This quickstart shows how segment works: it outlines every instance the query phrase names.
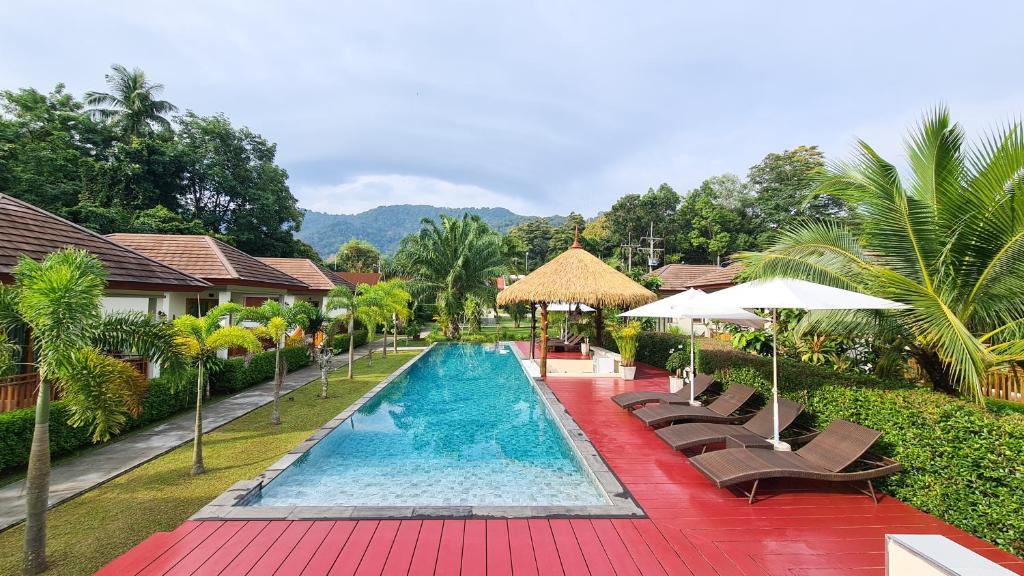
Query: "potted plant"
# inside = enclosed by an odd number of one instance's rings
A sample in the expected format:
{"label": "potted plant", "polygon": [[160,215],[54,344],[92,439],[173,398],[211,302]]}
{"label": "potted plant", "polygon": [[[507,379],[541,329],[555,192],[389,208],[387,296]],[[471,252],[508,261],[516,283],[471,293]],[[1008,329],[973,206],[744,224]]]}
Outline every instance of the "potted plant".
{"label": "potted plant", "polygon": [[635,363],[639,336],[641,332],[641,326],[639,322],[632,321],[623,325],[612,328],[611,332],[619,352],[620,358],[620,372],[623,379],[627,380],[631,380],[635,379],[636,368]]}
{"label": "potted plant", "polygon": [[689,351],[686,345],[680,344],[670,349],[670,353],[666,363],[666,369],[670,372],[669,383],[670,392],[675,393],[682,389],[686,382],[684,375],[684,369],[688,369],[689,365]]}

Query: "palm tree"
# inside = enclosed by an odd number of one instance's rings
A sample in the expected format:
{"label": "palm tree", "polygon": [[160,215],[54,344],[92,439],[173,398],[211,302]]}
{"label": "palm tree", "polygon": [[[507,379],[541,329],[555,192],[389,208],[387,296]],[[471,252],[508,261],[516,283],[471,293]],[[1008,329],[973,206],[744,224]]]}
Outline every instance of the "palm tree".
{"label": "palm tree", "polygon": [[199,475],[205,472],[202,449],[202,408],[204,389],[209,390],[204,384],[208,377],[207,370],[209,363],[215,359],[219,351],[234,347],[241,347],[250,352],[255,352],[261,349],[260,343],[252,331],[238,326],[222,325],[223,320],[233,314],[241,311],[241,306],[229,303],[217,306],[210,310],[201,319],[187,314],[173,320],[173,325],[177,332],[177,341],[185,357],[195,366],[197,373],[196,403],[192,476]]}
{"label": "palm tree", "polygon": [[94,441],[106,440],[123,429],[130,415],[138,415],[146,386],[145,377],[126,362],[104,352],[131,353],[173,365],[179,351],[170,325],[140,313],[104,315],[100,304],[105,290],[105,271],[101,262],[88,251],[65,249],[50,254],[40,263],[22,255],[14,270],[15,284],[0,286],[0,339],[6,340],[10,329],[26,325],[31,331],[37,351],[35,368],[40,381],[35,413],[35,425],[26,478],[26,512],[24,562],[24,573],[35,574],[45,570],[46,514],[48,503],[50,465],[49,422],[52,388],[60,390],[63,402],[71,408],[71,425],[89,427]]}
{"label": "palm tree", "polygon": [[[370,286],[364,283],[357,286],[355,292],[344,285],[337,286],[329,292],[326,306],[327,312],[341,311],[334,320],[346,323],[349,337],[348,363],[347,378],[353,379],[354,341],[353,333],[356,320],[366,324],[369,330],[374,314],[372,310],[372,296],[368,294]],[[368,334],[368,342],[372,341],[372,334]]]}
{"label": "palm tree", "polygon": [[115,64],[111,66],[113,73],[105,75],[106,83],[111,88],[111,93],[90,91],[85,94],[84,103],[91,108],[86,112],[96,120],[111,121],[118,125],[124,135],[137,136],[152,132],[154,127],[165,130],[171,130],[170,121],[164,116],[178,111],[174,104],[157,98],[164,88],[162,84],[149,82],[144,72],[138,68],[130,70],[119,64]]}
{"label": "palm tree", "polygon": [[[411,299],[410,294],[406,291],[404,282],[397,280],[376,283],[366,291],[366,311],[364,315],[364,323],[382,326],[384,340],[382,350],[385,357],[387,353],[387,325],[395,320],[405,320],[409,314],[409,303]],[[372,344],[369,351],[372,363]],[[370,318],[370,322],[366,322],[366,318]],[[397,327],[395,337],[397,343]]]}
{"label": "palm tree", "polygon": [[893,313],[838,313],[819,320],[819,325],[899,337],[935,388],[962,393],[981,401],[980,385],[991,368],[1024,360],[1024,189],[1024,127],[1018,121],[988,136],[976,148],[966,145],[961,127],[951,123],[947,110],[940,108],[928,114],[906,142],[910,168],[904,175],[862,141],[853,161],[834,164],[821,179],[815,191],[847,201],[854,211],[855,228],[843,222],[806,222],[781,233],[776,243],[763,253],[740,255],[748,277],[792,276],[862,291],[912,305],[911,309]]}
{"label": "palm tree", "polygon": [[415,297],[432,297],[437,304],[438,316],[446,320],[446,336],[457,339],[460,329],[457,319],[464,311],[466,298],[472,296],[484,302],[493,301],[494,279],[502,272],[503,259],[501,238],[476,215],[464,214],[459,220],[442,214],[440,226],[431,219],[422,219],[423,225],[419,233],[404,240],[396,258],[406,273],[413,277],[409,285]]}
{"label": "palm tree", "polygon": [[285,306],[275,300],[268,300],[258,307],[242,308],[237,315],[237,322],[250,321],[258,323],[261,328],[256,332],[259,336],[268,338],[274,342],[275,356],[275,373],[273,406],[271,418],[272,425],[280,425],[279,397],[283,382],[284,368],[282,364],[281,351],[284,347],[286,334],[290,328],[303,326],[308,324],[308,319],[315,314],[315,309],[309,304],[303,301],[298,301],[291,306]]}

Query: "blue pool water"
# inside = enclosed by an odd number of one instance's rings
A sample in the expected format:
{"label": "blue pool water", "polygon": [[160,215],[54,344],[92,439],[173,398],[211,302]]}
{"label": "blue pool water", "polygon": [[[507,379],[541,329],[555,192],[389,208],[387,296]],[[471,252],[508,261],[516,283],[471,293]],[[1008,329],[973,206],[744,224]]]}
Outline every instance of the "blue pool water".
{"label": "blue pool water", "polygon": [[287,469],[268,484],[250,505],[357,506],[478,506],[597,505],[609,503],[570,445],[510,350],[503,345],[496,348],[479,345],[437,345]]}

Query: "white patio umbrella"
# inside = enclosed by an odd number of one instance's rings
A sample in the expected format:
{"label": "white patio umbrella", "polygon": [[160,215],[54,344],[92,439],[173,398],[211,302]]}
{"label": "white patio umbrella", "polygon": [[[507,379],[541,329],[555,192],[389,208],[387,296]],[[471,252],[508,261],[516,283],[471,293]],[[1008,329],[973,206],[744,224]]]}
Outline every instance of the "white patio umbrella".
{"label": "white patio umbrella", "polygon": [[691,380],[690,393],[690,403],[694,405],[701,405],[695,399],[694,388],[692,381],[695,374],[694,335],[693,320],[698,319],[728,320],[757,323],[763,323],[764,319],[741,308],[707,303],[708,294],[698,289],[690,289],[685,291],[620,314],[625,317],[653,317],[690,320],[690,363],[689,372]]}
{"label": "white patio umbrella", "polygon": [[577,303],[556,302],[548,304],[548,312],[570,312],[576,310],[585,313],[594,312],[595,309],[585,304]]}
{"label": "white patio umbrella", "polygon": [[772,318],[773,358],[773,398],[774,432],[772,442],[777,450],[789,450],[789,445],[780,441],[778,393],[777,336],[777,309],[788,308],[811,310],[839,310],[900,309],[908,306],[896,302],[851,291],[791,278],[776,278],[768,280],[757,280],[728,288],[707,295],[706,301],[723,306],[732,306],[742,308],[771,308]]}

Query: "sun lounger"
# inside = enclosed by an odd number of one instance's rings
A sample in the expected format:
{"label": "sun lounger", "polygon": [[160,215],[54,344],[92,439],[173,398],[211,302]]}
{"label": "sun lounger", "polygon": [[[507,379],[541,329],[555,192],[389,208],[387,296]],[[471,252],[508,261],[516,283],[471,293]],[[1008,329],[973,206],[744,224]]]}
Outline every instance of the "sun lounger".
{"label": "sun lounger", "polygon": [[574,348],[578,348],[584,337],[583,335],[571,335],[564,340],[558,339],[549,339],[548,344],[548,349],[552,351],[566,351]]}
{"label": "sun lounger", "polygon": [[[631,409],[648,403],[689,404],[691,396],[690,391],[690,384],[686,384],[682,389],[677,392],[641,391],[628,392],[612,396],[611,400],[624,409]],[[701,396],[714,382],[713,376],[698,373],[694,379],[695,384],[693,397]]]}
{"label": "sun lounger", "polygon": [[866,489],[859,489],[877,503],[877,499],[871,480],[895,473],[902,469],[900,464],[890,459],[868,454],[868,450],[881,435],[878,431],[844,420],[836,420],[807,444],[793,452],[762,449],[737,448],[711,452],[690,458],[690,462],[720,488],[752,481],[753,485],[747,494],[749,503],[753,503],[759,481],[773,478],[806,479],[830,482],[866,482]]}
{"label": "sun lounger", "polygon": [[[706,449],[707,445],[733,438],[739,444],[749,447],[757,447],[772,448],[772,444],[767,440],[773,436],[773,405],[769,403],[743,424],[698,423],[694,422],[673,425],[657,430],[656,434],[676,451],[701,446]],[[779,402],[779,429],[784,430],[790,426],[804,409],[802,405],[780,397]]]}
{"label": "sun lounger", "polygon": [[740,423],[750,418],[750,414],[733,414],[755,395],[755,391],[748,386],[733,384],[721,395],[707,406],[692,406],[665,404],[660,404],[634,410],[633,414],[642,420],[649,426],[656,427],[684,421],[695,422]]}

